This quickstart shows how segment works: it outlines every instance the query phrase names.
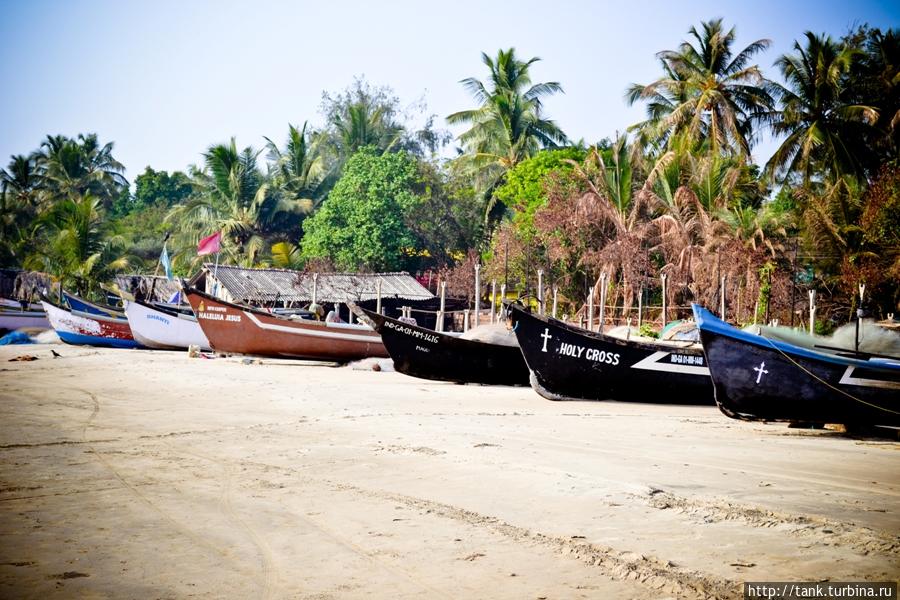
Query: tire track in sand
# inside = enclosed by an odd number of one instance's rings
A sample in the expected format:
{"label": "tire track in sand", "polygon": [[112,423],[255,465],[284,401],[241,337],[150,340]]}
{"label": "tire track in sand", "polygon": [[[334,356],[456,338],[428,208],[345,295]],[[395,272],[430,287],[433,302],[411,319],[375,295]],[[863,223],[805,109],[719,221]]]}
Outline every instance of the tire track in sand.
{"label": "tire track in sand", "polygon": [[223,491],[219,498],[219,505],[224,516],[246,534],[259,553],[261,561],[262,598],[269,599],[276,597],[280,586],[278,574],[273,553],[263,537],[245,520],[238,513],[235,509],[232,501],[233,495],[235,465],[191,449],[179,448],[174,447],[168,440],[160,439],[164,444],[175,453],[200,459],[212,463],[221,469],[224,475]]}
{"label": "tire track in sand", "polygon": [[417,497],[364,488],[349,484],[323,480],[339,490],[355,493],[367,498],[394,502],[444,518],[487,530],[518,543],[528,543],[546,548],[598,569],[603,575],[613,580],[638,582],[651,590],[684,598],[701,600],[736,600],[742,597],[741,586],[737,583],[700,572],[676,566],[671,562],[632,552],[623,552],[608,546],[588,542],[581,539],[546,534],[508,523],[500,519],[455,506]]}

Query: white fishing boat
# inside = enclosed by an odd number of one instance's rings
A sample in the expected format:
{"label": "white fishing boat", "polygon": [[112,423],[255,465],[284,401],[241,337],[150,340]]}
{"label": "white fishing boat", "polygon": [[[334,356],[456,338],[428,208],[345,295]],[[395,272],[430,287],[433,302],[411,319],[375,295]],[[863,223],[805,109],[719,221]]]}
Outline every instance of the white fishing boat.
{"label": "white fishing boat", "polygon": [[147,347],[159,349],[185,349],[192,345],[198,346],[203,350],[210,350],[210,345],[197,320],[193,314],[153,305],[138,301],[126,301],[125,312],[135,340]]}

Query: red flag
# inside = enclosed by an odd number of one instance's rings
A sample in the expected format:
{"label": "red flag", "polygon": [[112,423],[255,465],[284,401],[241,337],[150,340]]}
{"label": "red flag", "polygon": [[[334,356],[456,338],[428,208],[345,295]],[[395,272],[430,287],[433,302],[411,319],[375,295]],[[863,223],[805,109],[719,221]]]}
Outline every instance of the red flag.
{"label": "red flag", "polygon": [[202,256],[220,252],[221,230],[205,238],[201,239],[198,245],[197,252],[198,256]]}

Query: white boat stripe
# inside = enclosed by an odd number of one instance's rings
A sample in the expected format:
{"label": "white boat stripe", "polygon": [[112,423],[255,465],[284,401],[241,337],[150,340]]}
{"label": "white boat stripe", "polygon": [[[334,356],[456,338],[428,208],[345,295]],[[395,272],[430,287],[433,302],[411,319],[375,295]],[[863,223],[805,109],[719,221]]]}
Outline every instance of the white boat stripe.
{"label": "white boat stripe", "polygon": [[855,369],[854,365],[849,365],[839,381],[839,384],[843,384],[867,387],[873,387],[891,389],[900,389],[900,382],[896,381],[879,380],[855,377],[851,377]]}
{"label": "white boat stripe", "polygon": [[380,337],[376,335],[356,335],[343,333],[339,333],[333,330],[324,330],[320,331],[312,329],[303,329],[274,324],[263,323],[252,313],[244,311],[243,314],[252,320],[260,329],[275,331],[297,335],[302,335],[325,338],[374,343],[381,343]]}
{"label": "white boat stripe", "polygon": [[663,351],[657,351],[631,366],[631,368],[656,371],[671,372],[709,376],[709,371],[708,367],[704,367],[669,363],[662,363],[658,361],[672,353]]}

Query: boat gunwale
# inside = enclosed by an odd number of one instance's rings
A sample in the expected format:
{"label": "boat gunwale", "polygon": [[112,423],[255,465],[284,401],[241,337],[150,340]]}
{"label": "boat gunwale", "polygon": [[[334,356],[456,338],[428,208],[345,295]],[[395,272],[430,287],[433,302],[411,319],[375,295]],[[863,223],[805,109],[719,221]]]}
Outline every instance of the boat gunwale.
{"label": "boat gunwale", "polygon": [[384,325],[379,325],[376,319],[380,319],[384,322],[390,321],[401,324],[406,327],[412,328],[424,334],[436,336],[444,340],[450,340],[450,344],[458,342],[465,344],[472,344],[478,347],[488,348],[499,347],[520,349],[518,343],[514,346],[494,343],[481,340],[475,340],[466,338],[462,338],[458,335],[453,335],[449,332],[440,332],[422,327],[418,325],[414,325],[386,315],[381,315],[374,311],[358,306],[376,325],[374,330],[381,335],[381,329]]}
{"label": "boat gunwale", "polygon": [[878,358],[865,360],[848,356],[841,356],[831,353],[817,351],[801,346],[744,331],[733,326],[716,317],[712,312],[698,304],[694,303],[692,307],[698,327],[703,331],[759,347],[812,360],[817,360],[838,365],[883,369],[893,371],[900,371],[900,357],[893,359]]}
{"label": "boat gunwale", "polygon": [[601,342],[637,348],[648,351],[675,350],[684,350],[694,352],[702,352],[702,345],[698,342],[687,342],[664,340],[652,342],[630,339],[625,339],[599,332],[591,331],[565,322],[559,319],[545,315],[539,315],[529,312],[521,306],[509,303],[506,307],[516,310],[537,320],[552,326],[561,328],[573,334],[590,338]]}

